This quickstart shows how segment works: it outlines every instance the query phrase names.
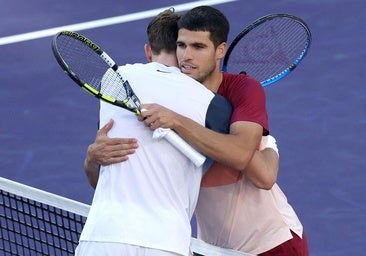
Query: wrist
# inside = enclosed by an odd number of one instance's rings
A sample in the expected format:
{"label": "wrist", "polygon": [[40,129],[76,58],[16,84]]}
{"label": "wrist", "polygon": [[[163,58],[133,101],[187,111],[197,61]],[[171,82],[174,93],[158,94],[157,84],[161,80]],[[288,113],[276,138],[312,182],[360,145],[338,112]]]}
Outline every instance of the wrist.
{"label": "wrist", "polygon": [[84,168],[85,170],[94,169],[98,169],[100,168],[100,164],[96,161],[95,161],[87,155],[84,161]]}
{"label": "wrist", "polygon": [[262,138],[259,149],[261,151],[267,148],[269,148],[273,150],[279,155],[279,151],[277,145],[276,140],[273,136],[269,135],[265,136],[262,136]]}

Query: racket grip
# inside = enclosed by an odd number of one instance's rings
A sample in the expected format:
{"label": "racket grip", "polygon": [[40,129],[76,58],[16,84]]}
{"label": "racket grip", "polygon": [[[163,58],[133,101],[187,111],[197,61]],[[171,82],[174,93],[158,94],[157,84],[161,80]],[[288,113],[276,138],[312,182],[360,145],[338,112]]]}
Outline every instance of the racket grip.
{"label": "racket grip", "polygon": [[163,137],[179,150],[187,157],[198,167],[199,167],[205,162],[206,158],[205,156],[204,156],[196,150],[189,144],[173,131],[169,130],[165,136]]}

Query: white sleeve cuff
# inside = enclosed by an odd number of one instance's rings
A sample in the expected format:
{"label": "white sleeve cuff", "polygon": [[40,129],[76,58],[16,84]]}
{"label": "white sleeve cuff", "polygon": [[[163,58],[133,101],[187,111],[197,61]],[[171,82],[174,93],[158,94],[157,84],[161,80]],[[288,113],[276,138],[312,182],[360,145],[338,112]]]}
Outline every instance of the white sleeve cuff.
{"label": "white sleeve cuff", "polygon": [[269,148],[273,149],[279,156],[279,151],[276,143],[276,139],[272,136],[270,135],[266,135],[268,136],[262,136],[262,138],[259,149],[260,151],[266,149],[264,148]]}

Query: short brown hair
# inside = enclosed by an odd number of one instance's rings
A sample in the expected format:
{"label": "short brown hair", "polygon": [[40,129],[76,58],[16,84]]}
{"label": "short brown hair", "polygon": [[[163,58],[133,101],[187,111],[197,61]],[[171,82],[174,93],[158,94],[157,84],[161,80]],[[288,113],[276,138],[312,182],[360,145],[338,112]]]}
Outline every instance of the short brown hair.
{"label": "short brown hair", "polygon": [[149,42],[151,49],[154,54],[159,54],[163,49],[168,53],[176,52],[176,42],[178,34],[178,20],[180,19],[181,15],[175,12],[174,8],[170,8],[160,13],[152,20],[150,22],[147,28],[147,34]]}

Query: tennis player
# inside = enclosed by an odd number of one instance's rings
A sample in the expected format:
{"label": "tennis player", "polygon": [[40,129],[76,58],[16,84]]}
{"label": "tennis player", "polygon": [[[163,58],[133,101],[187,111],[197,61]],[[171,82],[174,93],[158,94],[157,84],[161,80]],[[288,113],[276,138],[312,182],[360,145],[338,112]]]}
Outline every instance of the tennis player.
{"label": "tennis player", "polygon": [[164,127],[173,129],[208,156],[216,160],[204,176],[202,181],[198,204],[195,212],[198,225],[198,238],[214,245],[259,255],[304,256],[309,255],[306,237],[302,225],[295,212],[276,182],[278,170],[278,153],[276,143],[273,137],[265,136],[262,141],[262,152],[257,151],[262,136],[269,133],[264,91],[260,83],[245,75],[239,75],[220,72],[220,61],[226,53],[226,43],[229,30],[229,24],[225,16],[217,9],[206,6],[201,6],[188,11],[179,21],[179,30],[177,42],[177,56],[181,71],[200,82],[213,91],[227,98],[233,106],[229,135],[219,134],[204,128],[186,117],[182,116],[156,104],[142,106],[150,110],[139,119],[147,123],[154,122],[155,126],[150,128]]}
{"label": "tennis player", "polygon": [[[246,161],[245,150],[240,149],[241,144],[245,146],[252,136],[257,136],[268,132],[264,101],[264,94],[259,85],[249,77],[221,73],[219,67],[220,60],[226,51],[226,43],[229,24],[221,12],[209,7],[200,7],[187,13],[180,23],[180,29],[178,41],[178,56],[183,71],[202,82],[208,87],[226,96],[234,104],[234,113],[231,125],[231,142],[228,135],[214,139],[207,136],[219,136],[212,132],[205,131],[186,118],[173,114],[169,111],[164,114],[157,104],[149,105],[149,119],[144,120],[149,125],[153,120],[155,125],[150,129],[155,129],[160,126],[173,128],[179,130],[180,135],[185,137],[210,156],[217,160],[203,179],[199,202],[196,212],[198,223],[198,234],[200,239],[219,246],[264,255],[308,255],[307,243],[301,223],[284,195],[276,183],[278,168],[278,154],[276,142],[272,136],[263,137],[259,152],[249,147],[250,162]],[[121,143],[119,152],[111,150],[113,158],[100,156],[101,161],[109,164],[125,157],[126,152],[132,153],[134,149],[133,143],[127,140]],[[241,134],[247,130],[248,140]],[[258,129],[259,124],[259,131],[253,133],[253,128]]]}
{"label": "tennis player", "polygon": [[[190,223],[196,204],[202,176],[202,167],[197,167],[179,151],[167,141],[153,139],[151,131],[131,113],[108,103],[100,102],[100,126],[108,125],[110,120],[114,120],[113,127],[108,131],[108,136],[113,138],[134,136],[139,142],[139,148],[127,161],[106,166],[101,166],[91,158],[87,158],[85,166],[86,172],[95,172],[100,167],[99,177],[90,211],[76,250],[76,255],[101,256],[105,255],[122,256],[132,255],[157,256],[184,256],[191,255],[190,248],[191,229]],[[151,62],[147,64],[122,65],[122,72],[142,102],[157,102],[177,112],[190,118],[201,125],[212,124],[211,128],[221,132],[228,132],[228,125],[231,114],[231,105],[222,97],[215,94],[193,79],[181,73],[177,66],[176,54],[177,22],[180,16],[171,10],[163,12],[151,21],[147,29],[149,45],[145,45],[146,56]]]}

